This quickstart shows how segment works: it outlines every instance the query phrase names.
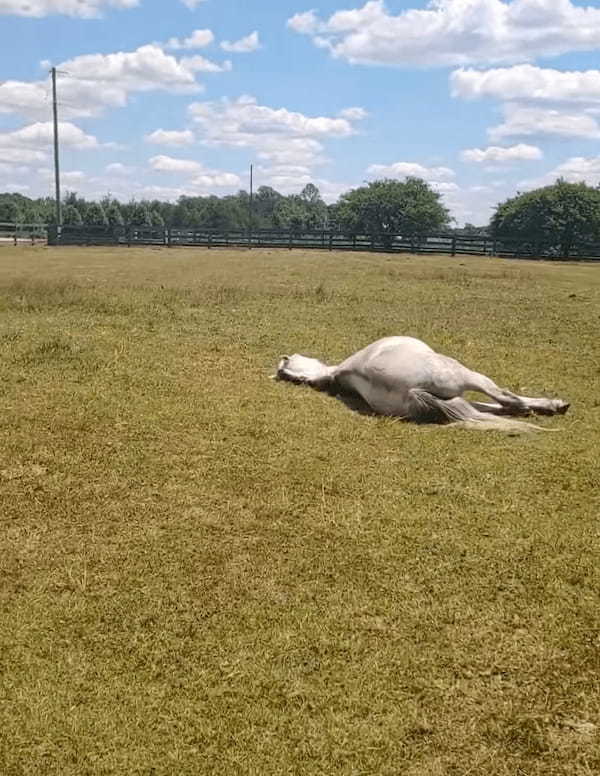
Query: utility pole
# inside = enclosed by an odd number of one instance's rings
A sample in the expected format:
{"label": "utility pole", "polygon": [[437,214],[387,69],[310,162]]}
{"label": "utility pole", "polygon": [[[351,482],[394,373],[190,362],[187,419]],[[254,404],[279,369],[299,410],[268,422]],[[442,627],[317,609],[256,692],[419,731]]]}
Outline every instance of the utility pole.
{"label": "utility pole", "polygon": [[249,232],[249,242],[251,242],[252,229],[253,209],[253,166],[251,163],[250,168],[250,184],[249,207],[249,220],[248,224]]}
{"label": "utility pole", "polygon": [[55,178],[55,193],[56,215],[56,225],[60,229],[62,222],[60,186],[59,157],[58,126],[57,94],[56,91],[56,68],[52,67],[51,71],[52,81],[53,113],[54,141],[54,156]]}

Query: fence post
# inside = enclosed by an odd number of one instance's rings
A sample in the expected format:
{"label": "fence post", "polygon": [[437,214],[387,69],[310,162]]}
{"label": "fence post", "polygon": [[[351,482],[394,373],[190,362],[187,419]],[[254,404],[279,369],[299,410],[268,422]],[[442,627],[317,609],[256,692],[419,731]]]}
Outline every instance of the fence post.
{"label": "fence post", "polygon": [[207,246],[209,250],[212,246],[212,232],[209,231],[208,234],[208,242]]}
{"label": "fence post", "polygon": [[289,235],[289,250],[293,249],[292,248],[292,231],[290,228]]}
{"label": "fence post", "polygon": [[17,238],[17,232],[18,226],[16,222],[15,221],[14,238],[14,246],[17,246],[18,243]]}
{"label": "fence post", "polygon": [[329,236],[329,251],[332,251],[333,247],[333,235],[330,231]]}
{"label": "fence post", "polygon": [[453,256],[457,255],[456,254],[456,235],[453,235],[452,239],[451,254]]}
{"label": "fence post", "polygon": [[492,249],[492,256],[497,256],[497,244],[495,239],[493,240]]}

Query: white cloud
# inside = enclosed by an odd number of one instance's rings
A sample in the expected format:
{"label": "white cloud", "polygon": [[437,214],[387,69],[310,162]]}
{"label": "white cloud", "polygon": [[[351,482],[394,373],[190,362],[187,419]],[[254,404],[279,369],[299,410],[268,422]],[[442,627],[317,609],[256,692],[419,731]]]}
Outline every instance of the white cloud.
{"label": "white cloud", "polygon": [[435,181],[435,180],[430,182],[431,187],[436,191],[442,194],[449,193],[453,193],[457,192],[461,190],[459,186],[455,183],[451,182]]}
{"label": "white cloud", "polygon": [[[61,171],[60,179],[63,186],[71,186],[80,184],[85,181],[87,176],[83,171],[76,170],[74,171]],[[54,170],[50,168],[38,168],[37,173],[44,181],[54,181]]]}
{"label": "white cloud", "polygon": [[[38,122],[13,131],[0,133],[0,154],[4,160],[14,164],[28,164],[46,161],[50,149],[53,142],[53,126],[51,122]],[[61,146],[77,149],[93,149],[101,147],[96,138],[83,132],[80,128],[68,122],[59,122],[58,128]]]}
{"label": "white cloud", "polygon": [[312,174],[310,168],[299,165],[281,165],[263,166],[259,165],[255,170],[256,178],[260,185],[267,185],[272,187],[280,193],[285,195],[294,194],[299,194],[308,183],[312,183],[318,188],[322,198],[327,202],[334,202],[344,193],[352,188],[352,184],[331,181]]}
{"label": "white cloud", "polygon": [[[231,68],[229,62],[219,66],[200,56],[186,57],[179,60],[174,56],[166,53],[158,44],[148,44],[130,52],[82,55],[58,64],[56,68],[68,74],[59,77],[60,112],[62,118],[89,117],[100,115],[106,107],[122,107],[126,105],[129,93],[134,92],[164,91],[177,94],[192,94],[201,92],[204,88],[196,80],[196,72],[217,72]],[[48,81],[32,82],[8,81],[0,85],[0,112],[22,114],[30,118],[46,117],[50,110]]]}
{"label": "white cloud", "polygon": [[298,13],[289,19],[287,23],[288,27],[301,34],[313,35],[320,32],[324,25],[318,18],[314,10]]}
{"label": "white cloud", "polygon": [[47,116],[50,111],[50,89],[48,81],[38,82],[25,82],[9,80],[0,83],[0,113],[17,113],[36,117],[42,114]]}
{"label": "white cloud", "polygon": [[165,48],[174,49],[193,49],[206,47],[214,41],[214,33],[209,29],[197,29],[190,36],[182,40],[175,37],[171,38],[165,45]]}
{"label": "white cloud", "polygon": [[[0,133],[0,138],[9,137],[16,143],[31,147],[49,147],[53,142],[53,126],[51,122],[37,122],[4,135]],[[79,149],[90,149],[100,147],[96,137],[87,134],[75,125],[69,122],[58,122],[58,133],[61,145]]]}
{"label": "white cloud", "polygon": [[543,153],[538,147],[526,144],[518,144],[513,146],[507,147],[490,146],[484,149],[475,148],[464,150],[461,154],[462,161],[480,163],[522,161],[531,160],[538,160],[543,157]]}
{"label": "white cloud", "polygon": [[560,164],[540,178],[521,181],[518,185],[520,189],[530,189],[553,184],[558,178],[562,178],[569,182],[584,182],[591,186],[600,186],[600,156],[594,157],[572,157]]}
{"label": "white cloud", "polygon": [[252,53],[260,48],[259,34],[256,30],[250,34],[234,42],[224,41],[220,44],[222,49],[231,53]]}
{"label": "white cloud", "polygon": [[550,135],[562,137],[589,139],[600,139],[600,125],[592,116],[579,112],[568,112],[557,110],[532,107],[509,103],[503,107],[505,118],[503,123],[488,130],[488,134],[493,143],[508,137],[516,137]]}
{"label": "white cloud", "polygon": [[557,55],[570,51],[596,49],[600,44],[600,9],[579,6],[568,0],[432,0],[425,9],[408,9],[395,14],[389,12],[383,0],[369,0],[361,8],[338,11],[324,21],[312,11],[297,14],[288,20],[288,26],[297,32],[310,35],[317,46],[326,48],[336,57],[354,63],[384,65],[443,66],[528,61],[536,57]]}
{"label": "white cloud", "polygon": [[450,78],[452,96],[468,99],[487,98],[496,98],[501,100],[552,103],[600,103],[600,70],[576,71],[562,71],[525,64],[507,68],[499,68],[482,71],[471,69],[460,69],[452,73]]}
{"label": "white cloud", "polygon": [[183,131],[158,129],[144,137],[147,142],[155,144],[177,146],[190,145],[194,143],[195,139],[194,133],[190,130],[181,130]]}
{"label": "white cloud", "polygon": [[197,7],[203,2],[205,2],[205,0],[181,0],[181,1],[188,9],[193,10]]}
{"label": "white cloud", "polygon": [[364,108],[360,107],[350,107],[340,111],[339,116],[348,120],[353,121],[365,119],[368,115],[368,112]]}
{"label": "white cloud", "polygon": [[293,166],[298,165],[312,167],[325,161],[323,143],[327,139],[348,137],[356,133],[352,120],[342,117],[311,117],[283,108],[276,109],[258,104],[255,98],[246,95],[232,101],[226,98],[215,102],[193,103],[188,110],[198,128],[198,134],[204,144],[242,148],[255,148],[259,159],[280,166]]}
{"label": "white cloud", "polygon": [[133,8],[139,4],[140,0],[0,0],[0,15],[5,14],[39,18],[55,14],[59,14],[84,18],[97,18],[105,7],[113,7],[119,9]]}
{"label": "white cloud", "polygon": [[150,158],[149,162],[152,169],[156,171],[195,176],[190,180],[191,185],[206,190],[217,188],[226,188],[233,189],[241,185],[241,179],[237,174],[224,171],[205,168],[203,164],[194,160],[176,158],[162,155]]}
{"label": "white cloud", "polygon": [[5,162],[0,162],[0,174],[7,175],[13,175],[21,176],[30,174],[30,167],[23,165],[15,165],[11,163]]}
{"label": "white cloud", "polygon": [[117,162],[115,163],[111,163],[106,166],[106,172],[110,175],[131,175],[135,171],[135,167]]}
{"label": "white cloud", "polygon": [[242,184],[242,180],[237,174],[226,172],[206,171],[194,177],[191,182],[195,186],[197,186],[202,189],[209,190],[215,188],[227,188],[232,190],[237,188]]}
{"label": "white cloud", "polygon": [[180,65],[188,69],[192,72],[208,72],[212,73],[221,72],[227,72],[232,70],[232,64],[230,60],[226,60],[221,64],[212,61],[199,55],[196,55],[191,57],[183,57],[180,61]]}
{"label": "white cloud", "polygon": [[72,78],[92,84],[114,83],[124,90],[148,91],[158,89],[172,89],[180,93],[192,93],[197,90],[194,74],[195,70],[188,65],[196,58],[185,60],[186,64],[182,64],[173,56],[165,53],[158,44],[146,44],[131,52],[119,52],[108,54],[93,54],[80,56],[60,64],[58,68],[70,74],[65,78],[64,85]]}
{"label": "white cloud", "polygon": [[16,146],[11,146],[6,137],[7,132],[0,136],[0,153],[9,155],[11,163],[18,165],[24,164],[26,165],[38,162],[43,162],[47,160],[47,155],[44,151]]}
{"label": "white cloud", "polygon": [[204,169],[202,164],[193,160],[181,159],[171,157],[164,155],[160,155],[151,158],[149,161],[152,169],[163,172],[177,172],[189,174],[198,173]]}
{"label": "white cloud", "polygon": [[348,118],[334,117],[311,117],[282,108],[276,109],[259,105],[254,97],[243,96],[233,101],[225,98],[218,102],[193,103],[190,107],[190,112],[195,122],[201,126],[207,140],[215,144],[238,145],[242,146],[255,144],[257,138],[278,135],[290,137],[348,137],[356,132]]}
{"label": "white cloud", "polygon": [[3,185],[3,191],[10,192],[10,193],[17,192],[22,192],[29,191],[30,187],[28,184],[24,184],[11,182],[9,182]]}
{"label": "white cloud", "polygon": [[283,108],[273,108],[257,104],[256,98],[245,95],[235,100],[224,99],[217,101],[194,103],[189,108],[190,115],[198,128],[197,135],[203,144],[211,146],[224,146],[234,148],[252,148],[260,161],[256,171],[262,184],[272,186],[283,193],[298,193],[308,181],[317,184],[327,199],[332,200],[349,187],[345,184],[338,184],[321,178],[313,172],[315,167],[327,161],[324,155],[324,142],[331,139],[349,137],[357,133],[353,123],[365,116],[364,110],[355,108],[337,117],[309,116]]}
{"label": "white cloud", "polygon": [[455,176],[454,171],[446,167],[427,167],[418,163],[408,162],[397,162],[389,165],[373,164],[367,168],[367,172],[371,175],[379,177],[401,178],[410,177],[417,177],[427,181],[434,181],[438,182],[447,181]]}
{"label": "white cloud", "polygon": [[323,154],[324,148],[322,143],[312,138],[305,137],[291,138],[275,135],[263,138],[261,143],[258,137],[247,145],[256,145],[258,158],[280,166],[295,166],[299,165],[309,167],[325,163],[327,159]]}

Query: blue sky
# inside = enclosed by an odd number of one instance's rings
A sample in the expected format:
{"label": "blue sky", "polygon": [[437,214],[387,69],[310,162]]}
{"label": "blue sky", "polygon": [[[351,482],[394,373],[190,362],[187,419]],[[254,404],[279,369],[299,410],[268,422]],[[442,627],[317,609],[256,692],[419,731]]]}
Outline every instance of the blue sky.
{"label": "blue sky", "polygon": [[557,176],[600,184],[600,72],[596,63],[600,40],[600,8],[569,0],[387,0],[252,0],[0,0],[0,191],[18,191],[31,196],[52,195],[50,65],[59,67],[61,158],[63,189],[98,198],[109,192],[122,200],[145,197],[175,200],[180,194],[225,194],[246,187],[248,166],[254,163],[256,185],[270,185],[285,193],[299,192],[309,180],[317,184],[327,201],[334,201],[341,192],[378,177],[423,176],[442,196],[458,222],[486,223],[495,204],[518,191],[552,182]]}

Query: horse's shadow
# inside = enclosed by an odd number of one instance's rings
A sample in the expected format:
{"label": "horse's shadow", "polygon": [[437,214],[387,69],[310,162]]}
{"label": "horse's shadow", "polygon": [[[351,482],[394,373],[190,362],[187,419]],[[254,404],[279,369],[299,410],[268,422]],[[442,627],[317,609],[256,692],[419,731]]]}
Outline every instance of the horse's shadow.
{"label": "horse's shadow", "polygon": [[348,393],[342,394],[335,394],[334,398],[341,402],[347,409],[360,415],[372,417],[379,417],[378,413],[376,413],[360,395]]}

